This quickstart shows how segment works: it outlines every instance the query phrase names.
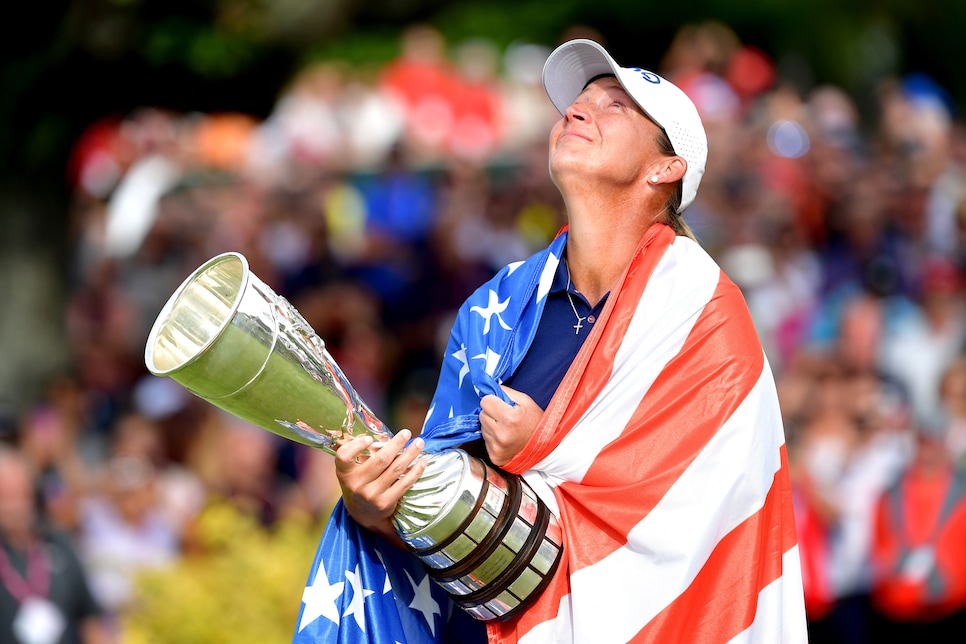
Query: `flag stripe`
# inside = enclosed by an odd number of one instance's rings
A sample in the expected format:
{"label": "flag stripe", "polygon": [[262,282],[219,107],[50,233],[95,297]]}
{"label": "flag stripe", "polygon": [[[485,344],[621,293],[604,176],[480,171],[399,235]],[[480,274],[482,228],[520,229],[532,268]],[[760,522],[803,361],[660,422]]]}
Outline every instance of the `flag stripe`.
{"label": "flag stripe", "polygon": [[804,605],[792,599],[801,593],[800,559],[798,546],[794,546],[784,553],[782,563],[782,576],[766,586],[759,595],[755,618],[752,625],[730,640],[728,644],[807,644],[808,640],[806,629],[789,628],[789,625],[806,624]]}
{"label": "flag stripe", "polygon": [[[762,589],[759,585],[766,586],[781,577],[785,539],[769,538],[768,531],[779,525],[778,517],[784,510],[786,487],[781,479],[782,470],[777,470],[763,506],[756,512],[720,538],[693,582],[666,608],[646,625],[634,641],[697,641],[722,640],[745,630],[754,620],[757,603],[756,597]],[[752,577],[742,575],[736,576],[730,572],[756,560],[760,561],[759,575]],[[763,558],[757,557],[762,544],[768,546]]]}
{"label": "flag stripe", "polygon": [[[608,512],[608,522],[624,534],[660,500],[666,490],[715,435],[752,389],[761,375],[763,361],[760,345],[749,343],[750,337],[728,332],[736,325],[721,326],[721,319],[741,314],[740,309],[721,294],[733,288],[730,282],[720,281],[718,290],[691,331],[679,354],[687,358],[669,360],[641,400],[618,442],[612,442],[599,456],[582,482],[591,486],[621,486],[624,492],[639,494],[631,508],[633,514],[625,521]],[[725,371],[715,354],[744,346],[748,353],[739,360],[730,360]]]}
{"label": "flag stripe", "polygon": [[[660,499],[656,506],[628,534],[626,544],[593,565],[571,572],[571,588],[574,602],[580,605],[581,613],[573,616],[576,641],[623,642],[668,606],[668,602],[690,585],[714,550],[721,535],[725,535],[762,505],[769,486],[756,477],[747,477],[739,464],[750,458],[772,473],[780,467],[778,448],[764,441],[754,442],[752,436],[741,429],[760,402],[758,396],[750,396],[697,456],[682,475]],[[574,539],[568,558],[570,562],[599,554],[594,544]],[[594,614],[602,610],[624,616],[625,622],[613,625],[604,638]],[[614,594],[600,592],[607,587],[633,588],[634,592]],[[613,505],[622,502],[616,497],[603,501]],[[590,530],[591,526],[579,526],[576,530]],[[743,514],[734,514],[737,507]]]}

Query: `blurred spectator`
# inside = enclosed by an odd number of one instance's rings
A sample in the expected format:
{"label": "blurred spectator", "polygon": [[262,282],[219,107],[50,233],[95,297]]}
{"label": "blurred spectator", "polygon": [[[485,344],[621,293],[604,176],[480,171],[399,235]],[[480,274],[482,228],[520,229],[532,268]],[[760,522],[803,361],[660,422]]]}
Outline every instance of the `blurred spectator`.
{"label": "blurred spectator", "polygon": [[809,626],[810,640],[816,643],[823,642],[835,642],[834,637],[825,631],[831,629],[825,625],[828,617],[835,604],[835,597],[829,578],[829,560],[828,543],[830,527],[816,505],[815,500],[806,491],[810,484],[802,475],[794,478],[793,496],[802,569],[806,616]]}
{"label": "blurred spectator", "polygon": [[267,431],[222,411],[213,411],[206,440],[206,448],[201,456],[199,473],[210,492],[209,501],[226,501],[234,505],[237,509],[266,526],[273,526],[284,512],[293,492],[294,480],[278,470],[279,444],[283,439]]}
{"label": "blurred spectator", "polygon": [[915,295],[913,255],[910,240],[902,235],[890,222],[888,205],[879,174],[874,173],[860,177],[851,187],[850,192],[831,215],[835,218],[830,223],[827,242],[819,249],[824,269],[823,295],[833,300],[858,289],[864,289],[883,297],[900,296],[909,298]]}
{"label": "blurred spectator", "polygon": [[37,511],[34,473],[27,459],[17,451],[0,445],[0,641],[16,644],[105,644],[112,641],[102,617],[103,613],[91,591],[86,572],[77,555],[69,534],[50,527]]}
{"label": "blurred spectator", "polygon": [[373,169],[383,162],[392,146],[403,140],[406,124],[406,109],[398,102],[393,94],[369,78],[369,74],[356,69],[346,80],[340,99],[340,107],[348,149],[347,168]]}
{"label": "blurred spectator", "polygon": [[355,255],[338,257],[347,275],[369,288],[382,304],[382,308],[387,324],[406,324],[425,310],[425,285],[428,280],[427,239],[436,214],[436,193],[430,178],[412,168],[405,145],[396,145],[383,166],[374,176],[360,178],[356,183],[362,199],[364,221],[362,225],[363,241]]}
{"label": "blurred spectator", "polygon": [[532,250],[516,226],[518,211],[513,209],[518,205],[496,186],[484,167],[477,164],[455,161],[448,167],[447,184],[443,196],[436,233],[437,252],[446,256],[454,254],[458,257],[447,258],[461,263],[468,268],[476,266],[481,267],[491,275],[510,262],[525,259]]}
{"label": "blurred spectator", "polygon": [[464,41],[458,45],[455,53],[458,84],[453,94],[453,105],[454,119],[449,147],[451,156],[479,163],[486,163],[496,151],[503,137],[505,121],[502,86],[498,78],[500,55],[495,45],[487,39],[475,38]]}
{"label": "blurred spectator", "polygon": [[961,641],[963,627],[966,623],[966,553],[962,547],[966,539],[966,478],[954,466],[945,445],[946,423],[933,421],[919,425],[914,459],[902,473],[900,478],[877,500],[874,545],[872,550],[873,576],[871,588],[872,606],[877,619],[870,641],[906,641],[917,640],[940,643]]}
{"label": "blurred spectator", "polygon": [[234,112],[219,112],[208,114],[193,114],[187,120],[184,137],[186,146],[190,146],[190,158],[193,166],[198,165],[206,172],[235,174],[243,172],[249,161],[248,156],[252,147],[251,139],[258,124],[255,118],[246,114]]}
{"label": "blurred spectator", "polygon": [[900,193],[907,197],[896,207],[899,221],[914,244],[925,253],[950,257],[954,251],[955,235],[955,209],[966,193],[966,174],[953,155],[952,116],[951,102],[945,90],[926,74],[914,73],[884,86],[880,98],[882,140],[895,163]]}
{"label": "blurred spectator", "polygon": [[192,157],[190,148],[186,149],[185,122],[181,115],[171,110],[152,107],[146,107],[134,111],[121,122],[120,133],[130,142],[133,152],[130,162],[114,188],[106,198],[106,210],[103,225],[103,251],[107,257],[118,258],[128,257],[137,252],[157,218],[159,198],[176,186]]}
{"label": "blurred spectator", "polygon": [[794,425],[795,433],[790,453],[799,503],[807,512],[797,519],[806,531],[800,547],[809,577],[810,638],[816,642],[855,643],[868,641],[869,554],[871,543],[871,518],[875,500],[908,458],[907,407],[901,390],[871,372],[847,370],[833,358],[821,358],[812,364],[814,383],[801,419]]}
{"label": "blurred spectator", "polygon": [[914,314],[905,316],[897,321],[894,332],[882,346],[882,367],[893,377],[902,382],[909,393],[917,421],[931,424],[939,421],[931,417],[940,410],[939,385],[943,373],[966,344],[966,302],[963,298],[963,281],[960,268],[950,260],[939,256],[923,260],[921,264],[921,294],[917,299],[918,306]]}
{"label": "blurred spectator", "polygon": [[79,502],[91,489],[93,482],[93,467],[81,459],[79,427],[74,426],[48,405],[42,404],[30,410],[22,420],[17,437],[22,456],[28,460],[36,475],[37,490],[42,511],[47,519],[54,525],[69,532],[77,526],[77,507]]}
{"label": "blurred spectator", "polygon": [[677,30],[659,65],[665,76],[684,89],[689,78],[708,72],[722,74],[727,70],[734,54],[740,49],[740,40],[732,28],[720,21],[710,20],[705,22],[685,24]]}
{"label": "blurred spectator", "polygon": [[[528,147],[535,142],[544,147],[544,138],[549,127],[559,118],[559,114],[546,97],[541,78],[543,64],[550,52],[549,48],[529,42],[515,42],[508,47],[503,55],[502,84],[500,91],[503,114],[502,138],[498,151],[511,157],[521,153],[525,154]],[[547,172],[539,172],[536,176],[546,180]]]}
{"label": "blurred spectator", "polygon": [[138,573],[145,570],[162,568],[172,564],[180,554],[179,534],[165,512],[158,494],[156,469],[148,455],[126,444],[125,449],[116,449],[103,469],[103,479],[97,492],[88,496],[81,505],[77,539],[80,555],[90,573],[91,588],[98,601],[115,617],[120,617],[136,598],[135,591]]}
{"label": "blurred spectator", "polygon": [[266,173],[272,181],[285,182],[284,172],[292,166],[307,166],[313,168],[339,167],[345,160],[349,147],[344,135],[344,125],[339,105],[342,98],[344,72],[338,64],[325,62],[308,66],[298,72],[282,91],[270,115],[253,129],[251,146],[247,153],[253,172]]}
{"label": "blurred spectator", "polygon": [[727,273],[743,291],[773,369],[780,372],[793,360],[795,353],[807,337],[808,325],[819,305],[819,290],[822,268],[817,256],[790,220],[779,221],[777,217],[774,221],[762,224],[761,241],[733,245],[721,252],[721,264]]}
{"label": "blurred spectator", "polygon": [[285,503],[284,512],[291,516],[300,516],[312,521],[327,519],[336,502],[341,498],[341,489],[335,474],[335,463],[332,455],[325,451],[300,445],[297,450],[297,479]]}
{"label": "blurred spectator", "polygon": [[116,186],[130,162],[133,150],[130,142],[122,134],[120,126],[122,118],[116,115],[108,115],[89,124],[75,143],[68,160],[67,174],[77,198],[86,202],[88,197],[95,199],[106,199]]}
{"label": "blurred spectator", "polygon": [[824,248],[830,241],[830,234],[836,234],[850,223],[839,218],[841,210],[848,207],[850,195],[857,181],[864,181],[868,152],[862,138],[859,109],[852,97],[839,87],[824,85],[813,89],[806,97],[805,110],[809,151],[802,157],[807,173],[807,184],[799,198],[797,225],[809,244],[817,248]]}
{"label": "blurred spectator", "polygon": [[[140,412],[132,411],[122,416],[113,428],[112,437],[111,460],[129,456],[134,464],[129,469],[133,476],[118,479],[116,475],[125,474],[123,470],[114,470],[107,460],[101,470],[101,494],[109,487],[123,493],[125,483],[137,483],[136,474],[144,474],[147,483],[138,492],[159,517],[155,519],[174,531],[179,542],[205,505],[207,493],[197,474],[189,468],[185,458],[176,461],[168,448],[172,443],[166,441],[162,433],[166,431],[166,425]],[[161,394],[174,383],[170,380],[148,376],[146,382],[163,386],[152,387],[151,391]],[[143,395],[148,388],[142,384],[137,391]],[[137,462],[143,462],[143,469],[138,469]],[[140,510],[146,512],[150,510],[146,507]],[[182,390],[182,395],[189,395]]]}
{"label": "blurred spectator", "polygon": [[145,340],[137,336],[142,329],[137,305],[124,289],[121,266],[115,259],[103,259],[91,265],[75,286],[67,301],[66,329],[72,353],[71,362],[75,367],[79,385],[85,390],[90,418],[98,430],[103,431],[112,423],[133,383],[143,370],[138,358]]}
{"label": "blurred spectator", "polygon": [[401,51],[398,57],[384,66],[379,75],[378,87],[389,94],[403,109],[405,126],[402,140],[411,150],[418,164],[433,162],[449,150],[448,146],[455,127],[456,116],[453,101],[459,86],[459,73],[447,56],[445,37],[435,28],[424,23],[407,27],[401,37]]}

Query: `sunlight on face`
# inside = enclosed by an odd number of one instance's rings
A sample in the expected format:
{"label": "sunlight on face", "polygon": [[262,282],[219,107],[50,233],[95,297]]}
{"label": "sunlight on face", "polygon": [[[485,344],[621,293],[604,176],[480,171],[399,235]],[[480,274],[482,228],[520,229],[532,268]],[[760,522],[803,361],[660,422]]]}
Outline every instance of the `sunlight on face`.
{"label": "sunlight on face", "polygon": [[576,98],[563,117],[555,124],[550,136],[550,175],[559,188],[569,176],[596,177],[605,181],[623,184],[634,182],[658,153],[656,139],[659,128],[644,113],[613,75],[593,80]]}

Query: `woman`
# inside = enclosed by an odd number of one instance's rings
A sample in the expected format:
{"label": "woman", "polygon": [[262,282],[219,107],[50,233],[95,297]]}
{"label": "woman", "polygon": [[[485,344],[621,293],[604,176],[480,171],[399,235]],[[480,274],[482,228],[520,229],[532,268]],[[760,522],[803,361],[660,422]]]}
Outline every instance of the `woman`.
{"label": "woman", "polygon": [[433,404],[419,439],[404,430],[367,460],[357,459],[372,441],[361,437],[340,447],[335,458],[346,513],[363,529],[396,541],[390,519],[400,497],[424,471],[418,453],[481,438],[490,462],[522,476],[561,520],[564,532],[564,560],[541,595],[524,613],[505,622],[485,624],[490,641],[553,642],[700,641],[805,642],[803,597],[783,431],[773,379],[741,293],[694,240],[680,214],[695,198],[707,155],[706,136],[695,106],[679,88],[650,71],[621,67],[595,42],[575,39],[554,50],[544,68],[544,86],[562,116],[550,134],[550,172],[566,203],[568,224],[546,250],[505,269],[466,300],[452,330]]}

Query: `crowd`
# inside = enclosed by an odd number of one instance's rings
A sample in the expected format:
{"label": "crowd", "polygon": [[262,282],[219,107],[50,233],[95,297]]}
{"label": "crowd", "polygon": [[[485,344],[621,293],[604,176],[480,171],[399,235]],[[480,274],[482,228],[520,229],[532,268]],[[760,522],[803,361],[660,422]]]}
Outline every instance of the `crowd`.
{"label": "crowd", "polygon": [[[421,427],[453,313],[470,291],[501,267],[544,246],[564,222],[557,190],[549,182],[545,141],[557,114],[543,92],[539,74],[549,49],[522,43],[501,52],[482,39],[452,44],[431,27],[415,26],[404,32],[399,58],[374,70],[331,60],[309,66],[289,82],[266,119],[233,113],[181,113],[150,106],[93,124],[77,143],[68,174],[74,190],[71,237],[74,253],[66,321],[72,369],[50,380],[44,399],[27,410],[5,434],[2,447],[28,462],[46,521],[68,535],[86,571],[91,601],[72,603],[79,613],[117,616],[134,597],[137,570],[168,565],[191,547],[191,522],[211,498],[228,499],[269,526],[290,514],[324,517],[339,495],[330,456],[241,423],[187,393],[179,384],[147,374],[142,357],[148,332],[165,300],[195,267],[226,249],[244,253],[256,275],[293,303],[320,336],[361,397],[393,429]],[[919,636],[962,619],[966,606],[966,486],[960,468],[966,449],[966,128],[944,90],[922,74],[886,80],[877,87],[870,115],[842,88],[826,85],[804,89],[784,81],[769,55],[745,44],[724,24],[685,25],[653,68],[690,93],[710,136],[708,165],[699,196],[684,216],[700,240],[745,294],[779,385],[794,489],[812,642],[872,642],[886,632]],[[0,538],[12,513],[0,502]]]}

